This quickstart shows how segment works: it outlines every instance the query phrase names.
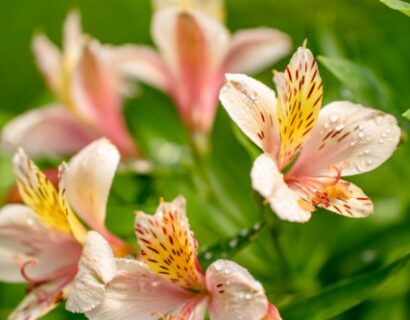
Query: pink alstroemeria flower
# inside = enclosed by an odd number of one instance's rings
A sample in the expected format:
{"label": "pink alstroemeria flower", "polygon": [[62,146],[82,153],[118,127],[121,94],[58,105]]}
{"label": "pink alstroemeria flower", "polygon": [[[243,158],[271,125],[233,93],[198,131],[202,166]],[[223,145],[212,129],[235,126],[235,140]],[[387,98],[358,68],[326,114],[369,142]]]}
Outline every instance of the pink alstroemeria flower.
{"label": "pink alstroemeria flower", "polygon": [[[218,103],[218,93],[223,83],[224,73],[229,72],[257,72],[270,65],[288,53],[291,46],[290,38],[285,34],[276,30],[267,28],[258,28],[239,31],[232,36],[224,25],[204,8],[206,1],[167,1],[158,1],[160,9],[155,12],[152,20],[151,33],[159,52],[147,47],[129,45],[126,69],[129,75],[149,84],[165,92],[171,96],[184,123],[196,143],[200,143],[212,127]],[[163,2],[171,4],[163,6]]]}
{"label": "pink alstroemeria flower", "polygon": [[[221,102],[232,119],[241,129],[264,153],[255,160],[251,173],[253,188],[269,201],[271,207],[280,218],[291,221],[302,222],[309,220],[316,206],[329,210],[341,215],[354,218],[365,217],[373,212],[373,204],[360,188],[349,182],[341,179],[342,176],[351,176],[375,169],[392,155],[400,139],[400,130],[394,117],[385,113],[346,101],[332,102],[320,111],[322,99],[322,83],[316,62],[310,50],[301,47],[295,53],[284,73],[275,72],[274,79],[278,93],[277,99],[274,91],[252,78],[239,74],[226,74],[226,82],[220,93]],[[286,170],[300,151],[299,156],[290,169]]]}
{"label": "pink alstroemeria flower", "polygon": [[60,154],[67,155],[73,154],[97,138],[104,136],[108,138],[117,146],[124,157],[134,157],[138,155],[138,151],[128,132],[122,113],[122,96],[127,89],[121,65],[124,61],[120,55],[121,49],[102,45],[81,32],[79,13],[73,12],[67,17],[64,27],[64,40],[62,53],[45,35],[35,35],[33,42],[33,48],[38,66],[44,77],[49,88],[56,98],[58,102],[27,112],[13,120],[4,127],[2,134],[2,144],[9,149],[14,149],[19,146],[32,156],[39,156]]}
{"label": "pink alstroemeria flower", "polygon": [[8,319],[36,319],[55,307],[58,302],[67,296],[68,289],[78,270],[78,265],[87,231],[74,214],[71,207],[89,227],[103,234],[118,255],[126,254],[128,249],[127,245],[108,231],[104,224],[108,194],[120,158],[118,150],[105,139],[101,139],[83,149],[66,165],[61,165],[58,191],[22,150],[17,152],[13,160],[14,169],[19,190],[26,205],[7,205],[0,210],[0,280],[10,282],[28,281],[29,285],[27,296]]}
{"label": "pink alstroemeria flower", "polygon": [[[92,233],[93,241],[88,242],[97,250],[88,250],[81,259],[78,273],[66,306],[68,310],[75,312],[84,312],[89,319],[109,320],[113,319],[132,320],[176,319],[203,320],[208,309],[211,320],[235,320],[240,319],[257,320],[266,319],[277,320],[281,319],[275,307],[269,303],[261,284],[253,278],[247,270],[232,261],[217,260],[203,273],[197,258],[197,243],[192,234],[185,211],[185,198],[179,197],[170,203],[162,202],[153,216],[141,212],[137,214],[135,227],[141,252],[139,260],[121,259],[95,259],[94,255],[101,251],[106,252],[109,248],[108,243],[96,233]],[[115,276],[111,269],[115,260]],[[109,270],[108,275],[100,270]],[[103,287],[104,294],[100,294]]]}

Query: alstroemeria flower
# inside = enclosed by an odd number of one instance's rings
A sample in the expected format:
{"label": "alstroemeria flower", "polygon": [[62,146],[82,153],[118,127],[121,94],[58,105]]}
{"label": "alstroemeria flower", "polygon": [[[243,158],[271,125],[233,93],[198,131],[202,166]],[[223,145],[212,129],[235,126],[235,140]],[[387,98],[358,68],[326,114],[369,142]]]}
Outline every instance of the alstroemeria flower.
{"label": "alstroemeria flower", "polygon": [[[229,115],[243,131],[264,153],[255,160],[251,174],[253,188],[269,201],[271,207],[280,218],[291,221],[302,222],[309,220],[316,206],[326,209],[347,217],[365,217],[373,212],[373,204],[360,188],[349,182],[341,179],[342,176],[355,175],[375,169],[391,156],[396,148],[400,138],[400,130],[394,117],[385,113],[346,101],[340,101],[331,103],[320,110],[322,101],[322,83],[316,62],[310,51],[305,48],[299,48],[283,73],[276,72],[274,76],[278,94],[278,100],[273,90],[253,79],[241,74],[226,74],[226,82],[220,93],[220,98]],[[289,170],[288,167],[299,153],[299,156]]]}
{"label": "alstroemeria flower", "polygon": [[19,146],[25,149],[27,153],[33,156],[53,155],[58,154],[69,155],[73,154],[97,138],[105,136],[111,140],[119,149],[122,155],[126,157],[135,157],[138,153],[136,147],[129,134],[122,113],[122,96],[127,89],[122,68],[123,59],[120,47],[116,48],[102,45],[81,32],[79,13],[73,12],[67,17],[64,27],[64,39],[62,52],[44,35],[35,36],[33,42],[33,48],[39,69],[43,74],[49,88],[59,102],[27,112],[13,120],[4,127],[2,134],[3,145],[9,149],[13,149]]}
{"label": "alstroemeria flower", "polygon": [[[197,320],[204,319],[207,309],[212,320],[228,320],[247,319],[251,320],[272,319],[281,319],[275,307],[269,303],[261,284],[252,277],[246,269],[231,261],[217,260],[203,273],[197,258],[197,243],[192,234],[185,211],[185,199],[178,196],[172,203],[162,202],[153,216],[141,212],[137,214],[135,228],[141,250],[140,260],[115,259],[116,271],[111,280],[105,282],[106,274],[94,270],[108,270],[107,266],[113,264],[114,258],[104,260],[94,259],[93,255],[83,255],[73,288],[67,303],[67,309],[74,312],[84,312],[88,318],[101,320],[116,319],[128,320],[135,319],[143,320],[164,319],[184,319]],[[108,243],[94,232],[93,236],[96,252],[109,250]],[[93,293],[102,289],[104,284],[104,295]]]}
{"label": "alstroemeria flower", "polygon": [[154,42],[158,48],[158,52],[150,48],[141,46],[129,46],[126,70],[129,74],[169,94],[172,98],[184,123],[196,141],[201,141],[201,137],[207,134],[212,126],[218,102],[218,94],[223,82],[225,72],[256,72],[270,65],[289,52],[291,44],[288,36],[274,29],[262,28],[243,30],[231,36],[226,27],[217,19],[203,10],[198,10],[203,6],[196,6],[197,1],[163,1],[169,4],[177,2],[185,4],[180,6],[167,6],[156,11],[153,17],[151,31]]}
{"label": "alstroemeria flower", "polygon": [[7,205],[0,210],[0,280],[11,282],[27,281],[29,285],[29,293],[14,312],[10,315],[10,319],[36,319],[50,310],[61,300],[66,297],[68,288],[78,271],[78,265],[85,237],[87,231],[74,214],[72,208],[88,226],[104,235],[117,254],[121,255],[127,248],[126,244],[109,232],[104,225],[106,204],[110,187],[120,158],[117,149],[105,139],[101,139],[83,149],[66,165],[61,165],[58,191],[46,177],[25,154],[22,150],[17,152],[13,160],[14,169],[19,190],[25,205]]}

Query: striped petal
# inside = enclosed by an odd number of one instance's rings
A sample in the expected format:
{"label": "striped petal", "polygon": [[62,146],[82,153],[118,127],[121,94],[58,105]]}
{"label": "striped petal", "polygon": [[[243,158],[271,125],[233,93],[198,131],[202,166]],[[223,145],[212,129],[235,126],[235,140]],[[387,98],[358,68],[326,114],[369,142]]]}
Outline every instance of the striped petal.
{"label": "striped petal", "polygon": [[258,81],[245,75],[237,74],[227,74],[225,84],[220,93],[220,99],[224,107],[232,119],[247,136],[258,146],[266,152],[275,156],[277,154],[279,145],[279,138],[276,120],[276,99],[274,91],[269,88]]}
{"label": "striped petal", "polygon": [[260,320],[267,314],[268,308],[268,301],[263,288],[261,284],[255,280],[247,270],[233,262],[225,260],[217,260],[206,270],[206,282],[208,290],[211,296],[209,311],[212,320],[235,320],[239,319]]}
{"label": "striped petal", "polygon": [[141,259],[155,272],[160,276],[173,282],[186,289],[199,290],[203,289],[203,274],[198,270],[197,261],[197,245],[191,233],[188,220],[185,211],[185,199],[182,197],[178,197],[172,203],[162,202],[153,217],[140,211],[136,218],[136,231],[141,251]]}
{"label": "striped petal", "polygon": [[281,140],[281,144],[279,156],[279,168],[282,169],[288,164],[299,151],[311,132],[317,120],[322,100],[322,82],[318,70],[317,64],[311,52],[307,48],[300,47],[294,55],[284,73],[275,72],[274,79],[278,91],[277,111],[277,115]]}
{"label": "striped petal", "polygon": [[366,108],[360,105],[345,101],[339,101],[327,105],[320,113],[318,122],[310,137],[306,142],[300,156],[288,175],[297,176],[327,176],[332,166],[342,170],[341,175],[346,176],[358,174],[375,169],[387,160],[395,150],[400,140],[401,131],[395,118],[390,115],[374,109]]}
{"label": "striped petal", "polygon": [[308,221],[314,208],[310,205],[299,195],[297,191],[291,188],[285,181],[283,176],[279,171],[277,166],[271,156],[262,153],[254,162],[251,172],[252,186],[257,191],[269,202],[272,209],[281,219],[293,222],[304,222]]}

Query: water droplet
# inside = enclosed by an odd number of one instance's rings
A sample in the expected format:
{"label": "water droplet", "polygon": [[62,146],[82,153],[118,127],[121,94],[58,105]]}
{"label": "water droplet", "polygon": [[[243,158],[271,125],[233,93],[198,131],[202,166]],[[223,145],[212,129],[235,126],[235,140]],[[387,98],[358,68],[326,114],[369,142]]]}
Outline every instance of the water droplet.
{"label": "water droplet", "polygon": [[332,114],[329,119],[330,119],[331,122],[335,122],[338,121],[339,117],[339,115],[335,113],[336,114]]}
{"label": "water droplet", "polygon": [[370,150],[369,149],[366,149],[363,151],[363,155],[369,155],[370,154]]}
{"label": "water droplet", "polygon": [[250,97],[252,100],[256,100],[258,96],[257,96],[256,92],[252,92],[250,93]]}
{"label": "water droplet", "polygon": [[351,141],[350,144],[350,146],[355,146],[357,143],[357,141]]}
{"label": "water droplet", "polygon": [[251,300],[252,296],[250,293],[246,293],[244,296],[245,300],[249,300],[247,301]]}
{"label": "water droplet", "polygon": [[378,125],[382,125],[383,121],[383,117],[381,116],[377,116],[375,119],[376,124]]}
{"label": "water droplet", "polygon": [[387,136],[387,135],[384,131],[381,135],[381,137],[386,138]]}
{"label": "water droplet", "polygon": [[229,241],[229,246],[232,248],[236,247],[238,243],[238,239],[235,238]]}
{"label": "water droplet", "polygon": [[248,229],[242,229],[240,232],[240,236],[245,237],[248,235]]}
{"label": "water droplet", "polygon": [[207,252],[204,254],[204,258],[207,260],[210,260],[212,257],[212,253],[211,252]]}
{"label": "water droplet", "polygon": [[366,165],[369,166],[371,166],[373,163],[373,161],[369,159],[369,160],[366,161]]}
{"label": "water droplet", "polygon": [[159,281],[155,281],[151,283],[152,287],[157,287],[161,284],[160,283]]}
{"label": "water droplet", "polygon": [[225,262],[220,260],[216,261],[214,264],[214,268],[216,271],[220,271],[224,268],[225,264]]}
{"label": "water droplet", "polygon": [[366,128],[365,127],[364,124],[360,124],[358,127],[359,130],[362,131]]}
{"label": "water droplet", "polygon": [[96,150],[97,157],[98,156],[102,156],[104,153],[104,149],[102,147],[98,147]]}
{"label": "water droplet", "polygon": [[229,268],[225,268],[224,270],[224,274],[228,275],[229,274],[230,274],[232,270]]}
{"label": "water droplet", "polygon": [[339,125],[334,128],[336,129],[334,130],[339,131],[343,129],[344,127],[344,125],[342,124]]}
{"label": "water droplet", "polygon": [[32,218],[28,218],[26,221],[27,225],[29,226],[33,226],[34,224],[34,220]]}
{"label": "water droplet", "polygon": [[257,231],[259,230],[261,226],[260,223],[255,223],[257,224],[254,224],[253,228],[256,232]]}
{"label": "water droplet", "polygon": [[378,142],[380,145],[384,144],[384,139],[379,139]]}
{"label": "water droplet", "polygon": [[324,124],[324,128],[326,128],[326,129],[330,127],[328,126],[330,126],[328,122],[325,122]]}
{"label": "water droplet", "polygon": [[362,132],[361,131],[358,135],[359,138],[363,138],[364,137],[364,133]]}

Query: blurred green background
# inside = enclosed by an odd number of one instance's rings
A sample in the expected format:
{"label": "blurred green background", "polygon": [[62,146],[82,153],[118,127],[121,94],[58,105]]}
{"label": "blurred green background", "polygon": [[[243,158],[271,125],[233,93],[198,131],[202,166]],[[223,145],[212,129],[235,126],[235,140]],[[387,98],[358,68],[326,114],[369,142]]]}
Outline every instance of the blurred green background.
{"label": "blurred green background", "polygon": [[[248,246],[234,258],[263,283],[271,300],[282,311],[284,319],[410,319],[410,268],[383,273],[382,266],[395,261],[410,251],[410,150],[407,138],[410,128],[409,123],[401,116],[410,106],[410,18],[373,0],[227,0],[227,26],[233,31],[247,27],[272,26],[291,35],[295,48],[308,38],[308,47],[317,55],[323,56],[319,65],[324,84],[324,102],[340,99],[349,99],[396,115],[403,129],[403,142],[392,158],[377,170],[352,179],[374,200],[376,210],[374,215],[362,220],[352,220],[324,211],[316,212],[310,222],[304,225],[292,224],[275,220]],[[168,97],[150,88],[141,86],[137,97],[126,101],[124,110],[131,132],[155,167],[153,174],[145,176],[117,175],[109,202],[108,225],[110,229],[133,242],[133,212],[138,208],[152,213],[161,195],[168,201],[180,193],[188,199],[188,215],[200,245],[212,245],[232,236],[264,218],[263,214],[273,217],[267,208],[260,210],[250,186],[249,172],[253,159],[234,134],[234,127],[223,109],[219,109],[212,137],[212,149],[206,165],[207,182],[195,173],[183,128]],[[44,31],[54,42],[61,43],[61,31],[63,20],[70,9],[77,8],[81,11],[84,30],[105,43],[121,44],[129,42],[151,44],[150,33],[151,5],[149,0],[36,0],[0,1],[0,127],[14,116],[26,110],[40,105],[49,98],[41,78],[34,65],[30,44],[34,31]],[[4,319],[24,295],[24,285],[0,284],[0,319]],[[12,182],[8,155],[2,155],[0,165],[0,199]],[[324,289],[344,279],[353,279],[356,275],[364,279],[325,293],[316,300],[303,304],[304,297],[321,294]],[[65,313],[62,306],[43,319],[62,319],[83,318]],[[271,86],[271,69],[256,77]],[[281,246],[288,263],[278,259],[274,243]],[[289,61],[287,57],[273,67],[280,70]],[[378,287],[387,278],[388,284]]]}

